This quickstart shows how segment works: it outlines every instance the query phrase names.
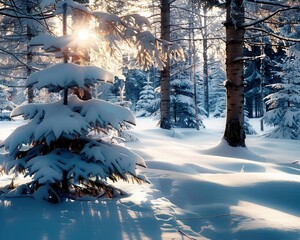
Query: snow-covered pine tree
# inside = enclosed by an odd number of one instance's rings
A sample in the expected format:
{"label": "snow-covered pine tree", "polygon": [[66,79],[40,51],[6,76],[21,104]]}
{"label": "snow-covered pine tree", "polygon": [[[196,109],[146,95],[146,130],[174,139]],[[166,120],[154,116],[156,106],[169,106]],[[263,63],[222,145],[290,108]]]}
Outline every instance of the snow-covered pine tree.
{"label": "snow-covered pine tree", "polygon": [[[194,83],[189,79],[187,71],[182,71],[175,76],[171,81],[171,86],[172,92],[171,99],[173,119],[173,124],[175,127],[190,128],[196,128],[197,122],[196,124],[195,112],[194,89]],[[203,112],[200,106],[198,105],[198,126],[204,126],[201,117],[200,113]]]}
{"label": "snow-covered pine tree", "polygon": [[136,116],[139,117],[147,117],[151,115],[156,110],[152,108],[152,102],[153,102],[155,98],[155,94],[153,85],[152,81],[151,83],[148,76],[146,83],[145,81],[144,83],[145,85],[140,93],[139,101],[137,102],[136,107]]}
{"label": "snow-covered pine tree", "polygon": [[245,109],[244,111],[244,122],[245,134],[252,135],[256,135],[257,133],[253,127],[250,123],[250,121],[248,117],[248,113]]}
{"label": "snow-covered pine tree", "polygon": [[245,55],[252,60],[245,61],[245,73],[244,71],[245,79],[245,105],[244,109],[245,109],[244,113],[248,112],[246,116],[251,118],[256,117],[261,117],[263,114],[263,110],[262,103],[263,105],[262,96],[262,86],[264,81],[262,71],[263,66],[262,62],[263,60],[257,56],[262,55],[262,51],[261,46],[254,45],[253,47],[252,45],[244,49]]}
{"label": "snow-covered pine tree", "polygon": [[286,58],[284,62],[277,64],[281,67],[282,71],[277,73],[282,79],[282,83],[272,84],[268,86],[277,92],[272,93],[265,97],[265,101],[267,105],[269,110],[265,113],[264,120],[266,124],[271,126],[275,126],[274,130],[267,135],[269,137],[275,138],[296,139],[300,139],[300,71],[299,64],[300,60],[300,51],[294,51],[291,55]]}
{"label": "snow-covered pine tree", "polygon": [[[145,177],[138,175],[136,171],[137,166],[146,167],[142,158],[128,149],[117,144],[112,140],[94,139],[90,137],[90,132],[96,129],[103,132],[108,132],[111,128],[119,130],[127,123],[134,124],[135,118],[129,109],[96,99],[92,99],[85,101],[81,100],[75,95],[68,95],[68,88],[89,88],[99,81],[113,82],[113,75],[105,70],[95,66],[81,66],[68,62],[71,57],[80,55],[82,44],[70,34],[59,37],[47,36],[37,36],[30,42],[31,46],[42,46],[46,52],[54,52],[57,57],[62,57],[64,62],[28,76],[25,86],[32,86],[38,89],[46,88],[51,92],[64,92],[62,99],[54,103],[44,104],[29,104],[18,107],[12,111],[12,117],[21,116],[29,122],[18,128],[6,139],[0,144],[7,151],[0,161],[2,169],[6,174],[24,175],[31,177],[26,184],[19,186],[7,194],[23,194],[53,202],[59,202],[66,197],[75,198],[85,195],[100,197],[104,194],[111,197],[124,192],[109,184],[109,180],[114,182],[120,179],[127,181],[133,179],[139,182],[148,181]],[[66,25],[67,15],[79,10],[96,19],[99,29],[111,48],[118,47],[118,40],[125,40],[133,43],[137,46],[139,63],[146,67],[154,62],[163,67],[163,55],[170,51],[175,55],[182,55],[179,47],[168,42],[161,42],[148,31],[142,31],[149,23],[146,18],[136,15],[131,15],[120,18],[115,15],[102,12],[92,12],[86,7],[70,0],[56,2],[57,14],[63,14],[64,35],[66,31]],[[55,1],[46,1],[51,3]]]}
{"label": "snow-covered pine tree", "polygon": [[126,73],[124,74],[126,78],[125,82],[126,96],[127,100],[131,101],[131,109],[134,110],[136,109],[136,104],[139,99],[140,92],[142,91],[143,84],[147,79],[147,74],[145,71],[138,69],[126,69]]}
{"label": "snow-covered pine tree", "polygon": [[10,113],[12,109],[13,109],[15,105],[14,104],[10,99],[11,99],[11,96],[12,90],[8,87],[1,84],[0,85],[0,121],[5,120],[10,120]]}
{"label": "snow-covered pine tree", "polygon": [[212,58],[210,59],[209,60],[208,69],[208,73],[209,81],[211,84],[210,88],[209,86],[210,91],[209,95],[211,96],[209,105],[210,105],[212,113],[212,116],[217,118],[221,117],[225,117],[226,105],[226,93],[225,89],[224,84],[223,84],[226,78],[226,76],[224,68],[226,66],[219,61],[213,58]]}

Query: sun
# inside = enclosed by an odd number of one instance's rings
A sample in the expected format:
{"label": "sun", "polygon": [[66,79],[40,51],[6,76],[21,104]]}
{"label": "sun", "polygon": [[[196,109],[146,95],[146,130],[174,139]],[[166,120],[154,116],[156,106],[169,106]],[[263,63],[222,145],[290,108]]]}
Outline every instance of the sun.
{"label": "sun", "polygon": [[89,40],[90,36],[90,31],[87,29],[78,29],[76,32],[76,36],[79,41],[83,41],[85,42]]}

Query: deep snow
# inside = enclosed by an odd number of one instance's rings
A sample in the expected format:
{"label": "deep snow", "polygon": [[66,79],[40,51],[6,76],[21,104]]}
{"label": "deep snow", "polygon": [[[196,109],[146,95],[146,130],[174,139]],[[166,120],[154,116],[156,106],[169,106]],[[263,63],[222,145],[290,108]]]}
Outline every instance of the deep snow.
{"label": "deep snow", "polygon": [[[199,131],[192,129],[183,129],[163,130],[158,128],[155,121],[149,118],[137,118],[137,126],[130,132],[139,138],[139,142],[131,142],[125,144],[145,159],[148,168],[138,170],[147,176],[151,183],[142,185],[123,183],[116,184],[130,194],[126,197],[115,199],[102,199],[90,201],[69,201],[56,205],[27,198],[0,198],[0,239],[10,240],[17,239],[43,240],[96,239],[114,240],[125,239],[133,240],[146,239],[200,239],[223,240],[300,240],[300,171],[299,140],[265,139],[259,129],[258,119],[251,120],[259,135],[247,137],[247,148],[230,148],[221,140],[225,119],[204,119],[206,128]],[[20,125],[21,121],[14,122],[0,122],[0,140],[8,136],[13,129]],[[1,176],[0,185],[9,183],[11,176]]]}

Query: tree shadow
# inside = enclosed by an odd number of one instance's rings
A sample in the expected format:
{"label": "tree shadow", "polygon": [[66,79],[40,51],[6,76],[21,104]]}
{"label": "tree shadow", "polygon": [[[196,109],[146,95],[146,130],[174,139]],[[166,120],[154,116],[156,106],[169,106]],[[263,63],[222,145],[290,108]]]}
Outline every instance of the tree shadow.
{"label": "tree shadow", "polygon": [[11,240],[18,239],[45,240],[68,240],[85,239],[94,240],[104,239],[117,240],[126,239],[131,240],[162,239],[162,233],[159,222],[155,218],[154,214],[151,207],[144,208],[134,205],[129,206],[120,203],[117,199],[109,200],[85,201],[70,201],[55,205],[26,198],[20,198],[6,199],[0,198],[0,225],[1,239]]}

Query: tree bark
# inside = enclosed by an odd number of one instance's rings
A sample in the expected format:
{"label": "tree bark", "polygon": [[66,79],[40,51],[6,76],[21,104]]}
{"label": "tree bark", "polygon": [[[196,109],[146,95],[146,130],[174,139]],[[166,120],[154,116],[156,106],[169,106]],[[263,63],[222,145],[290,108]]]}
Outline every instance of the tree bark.
{"label": "tree bark", "polygon": [[[32,71],[31,66],[33,59],[32,51],[29,46],[29,41],[32,39],[33,35],[32,31],[32,27],[30,24],[30,23],[29,19],[27,23],[27,42],[28,40],[27,49],[27,53],[26,57],[27,63],[27,76],[31,75]],[[32,86],[29,86],[27,89],[27,99],[28,103],[32,103],[34,98],[34,90]],[[28,0],[27,1],[26,10],[28,15],[30,15],[32,12],[33,7],[31,2]]]}
{"label": "tree bark", "polygon": [[193,82],[194,103],[195,115],[196,129],[199,130],[199,120],[198,101],[197,87],[196,68],[196,55],[195,38],[194,21],[195,21],[194,17],[195,7],[195,2],[191,0],[191,8],[192,14],[190,14],[189,19],[189,55],[188,53],[189,59],[189,65],[191,65],[190,72],[190,81]]}
{"label": "tree bark", "polygon": [[224,135],[224,139],[228,142],[229,145],[235,147],[239,146],[246,147],[245,142],[244,117],[244,96],[243,73],[243,47],[245,30],[242,25],[244,22],[244,9],[243,0],[226,0],[226,8],[227,12],[225,25],[226,29],[226,70],[227,78],[225,86],[227,99],[226,106],[226,123]]}
{"label": "tree bark", "polygon": [[[166,61],[164,69],[161,72],[161,83],[160,85],[161,89],[160,93],[161,101],[160,106],[161,116],[160,123],[160,127],[164,129],[171,129],[170,105],[170,60],[168,56]],[[161,39],[168,41],[170,41],[170,7],[169,0],[161,0]]]}
{"label": "tree bark", "polygon": [[[67,3],[64,3],[63,6],[63,34],[64,36],[67,35]],[[64,102],[63,100],[64,105],[68,105],[68,88],[65,88],[64,91],[63,96]],[[67,53],[63,53],[64,57],[63,58],[64,63],[68,63],[68,57]]]}
{"label": "tree bark", "polygon": [[209,94],[208,75],[208,53],[207,55],[208,49],[208,44],[207,21],[207,4],[203,4],[203,43],[202,41],[203,47],[203,92],[204,108],[207,113],[207,116],[209,116]]}

